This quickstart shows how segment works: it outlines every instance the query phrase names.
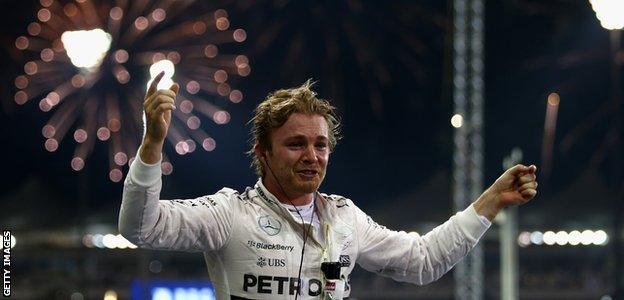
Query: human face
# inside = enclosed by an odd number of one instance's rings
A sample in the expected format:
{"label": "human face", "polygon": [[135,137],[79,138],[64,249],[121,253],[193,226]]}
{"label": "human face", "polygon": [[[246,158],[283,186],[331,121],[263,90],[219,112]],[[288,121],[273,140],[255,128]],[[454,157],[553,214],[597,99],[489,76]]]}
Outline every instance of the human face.
{"label": "human face", "polygon": [[271,191],[280,194],[285,193],[290,200],[313,193],[318,189],[324,178],[329,157],[328,125],[324,117],[314,114],[293,113],[282,126],[274,130],[270,135],[271,149],[268,153],[267,158],[268,168],[265,168],[265,178],[264,182]]}

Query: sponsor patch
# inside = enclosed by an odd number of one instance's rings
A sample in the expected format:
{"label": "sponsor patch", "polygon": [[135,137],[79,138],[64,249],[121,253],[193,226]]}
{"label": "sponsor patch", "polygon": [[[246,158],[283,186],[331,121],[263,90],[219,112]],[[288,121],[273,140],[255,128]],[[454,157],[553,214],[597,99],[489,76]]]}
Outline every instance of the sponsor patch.
{"label": "sponsor patch", "polygon": [[319,296],[322,291],[322,283],[319,279],[313,278],[302,282],[300,279],[292,277],[287,277],[263,275],[244,274],[242,284],[244,292],[255,292],[261,294],[293,295],[297,292],[300,296],[306,294],[309,296]]}
{"label": "sponsor patch", "polygon": [[294,246],[288,245],[284,245],[275,243],[269,244],[271,243],[266,243],[249,240],[247,242],[247,246],[251,248],[266,250],[288,251],[291,252],[294,248]]}
{"label": "sponsor patch", "polygon": [[376,229],[386,229],[386,227],[382,225],[381,225],[374,221],[371,217],[367,215],[367,221],[369,225]]}
{"label": "sponsor patch", "polygon": [[215,206],[217,205],[216,201],[215,201],[207,196],[205,196],[200,198],[189,200],[170,200],[173,202],[188,206],[194,207],[203,206],[208,207]]}
{"label": "sponsor patch", "polygon": [[268,258],[262,257],[258,257],[258,259],[256,263],[256,265],[262,268],[267,267],[285,267],[286,265],[286,259]]}
{"label": "sponsor patch", "polygon": [[258,187],[256,190],[259,196],[269,203],[275,205],[279,205],[272,200],[264,193],[265,192],[261,189],[263,188]]}
{"label": "sponsor patch", "polygon": [[256,265],[262,268],[263,267],[267,265],[266,260],[266,258],[260,257],[258,257],[258,262],[257,260]]}
{"label": "sponsor patch", "polygon": [[350,260],[350,256],[348,255],[340,255],[339,258],[339,260],[341,267],[346,267],[350,266],[351,262]]}
{"label": "sponsor patch", "polygon": [[280,221],[274,218],[269,215],[265,215],[258,218],[258,224],[261,229],[267,234],[271,236],[277,235],[281,230],[281,226],[282,226]]}
{"label": "sponsor patch", "polygon": [[340,198],[340,199],[336,201],[336,206],[337,208],[348,207],[349,205],[345,198]]}

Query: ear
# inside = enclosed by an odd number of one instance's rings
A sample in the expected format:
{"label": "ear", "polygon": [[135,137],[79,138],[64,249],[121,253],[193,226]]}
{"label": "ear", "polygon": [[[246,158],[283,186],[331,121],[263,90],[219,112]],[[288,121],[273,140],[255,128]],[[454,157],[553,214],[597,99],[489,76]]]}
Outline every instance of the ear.
{"label": "ear", "polygon": [[254,152],[256,156],[257,157],[261,158],[265,158],[266,160],[265,151],[262,146],[258,143],[257,142],[254,146]]}

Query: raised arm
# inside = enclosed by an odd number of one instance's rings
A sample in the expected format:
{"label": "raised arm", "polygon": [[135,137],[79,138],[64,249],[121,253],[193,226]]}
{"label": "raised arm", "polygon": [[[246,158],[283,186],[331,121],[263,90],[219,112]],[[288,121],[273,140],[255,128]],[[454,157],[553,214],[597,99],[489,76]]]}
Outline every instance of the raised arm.
{"label": "raised arm", "polygon": [[471,250],[488,228],[490,224],[487,220],[479,217],[471,205],[466,210],[459,212],[447,221],[423,236],[415,232],[394,231],[378,224],[360,210],[356,209],[356,216],[358,240],[358,256],[357,263],[365,269],[400,281],[409,282],[421,285],[435,281],[447,272]]}
{"label": "raised arm", "polygon": [[231,229],[232,222],[230,205],[236,196],[234,190],[224,189],[216,194],[188,200],[160,200],[161,182],[161,170],[160,165],[162,148],[171,120],[171,112],[175,107],[175,97],[179,87],[176,83],[168,90],[156,90],[156,86],[162,77],[162,72],[153,81],[146,95],[144,105],[146,117],[146,132],[137,157],[132,164],[124,185],[123,196],[119,219],[119,231],[127,239],[136,245],[144,248],[189,251],[204,251],[217,250],[227,242]]}
{"label": "raised arm", "polygon": [[167,90],[157,90],[157,86],[164,75],[164,70],[154,78],[147,92],[144,100],[145,122],[145,132],[139,154],[143,162],[147,164],[153,164],[161,160],[161,155],[164,143],[171,121],[172,110],[176,109],[175,104],[176,95],[179,90],[179,86],[176,82]]}
{"label": "raised arm", "polygon": [[377,224],[369,217],[357,208],[356,213],[359,250],[358,263],[364,268],[392,278],[399,281],[406,281],[418,284],[425,284],[436,280],[446,273],[472,249],[491,224],[490,221],[505,207],[523,204],[534,198],[537,193],[536,166],[516,165],[506,171],[469,207],[453,216],[447,221],[423,236],[413,232],[409,233],[393,231]]}

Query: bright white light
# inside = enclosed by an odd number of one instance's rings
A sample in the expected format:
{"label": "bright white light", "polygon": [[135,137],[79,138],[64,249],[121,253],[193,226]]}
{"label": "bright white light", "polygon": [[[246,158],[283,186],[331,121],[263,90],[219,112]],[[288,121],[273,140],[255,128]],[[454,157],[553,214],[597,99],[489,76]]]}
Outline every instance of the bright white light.
{"label": "bright white light", "polygon": [[589,245],[593,242],[594,232],[590,230],[586,230],[581,233],[581,244],[585,245]]}
{"label": "bright white light", "polygon": [[538,231],[535,231],[531,233],[525,232],[520,233],[518,237],[518,242],[520,246],[525,247],[531,244],[540,245],[544,244],[549,245],[557,245],[562,246],[569,245],[574,246],[581,245],[594,245],[603,246],[608,243],[609,237],[604,230],[593,231],[591,230],[585,230],[582,232],[574,230],[570,232],[562,231],[555,232],[549,231],[542,233]]}
{"label": "bright white light", "polygon": [[580,231],[575,230],[571,232],[570,232],[568,236],[568,243],[571,245],[575,246],[580,244],[581,243],[582,235]]}
{"label": "bright white light", "polygon": [[564,231],[560,231],[556,233],[555,240],[558,245],[562,246],[567,244],[568,242],[568,233]]}
{"label": "bright white light", "polygon": [[118,248],[123,249],[128,248],[132,249],[136,249],[137,247],[122,236],[122,235],[119,234],[116,236],[118,240]]}
{"label": "bright white light", "polygon": [[10,248],[13,249],[15,247],[16,243],[16,239],[14,235],[11,235]]}
{"label": "bright white light", "polygon": [[594,232],[593,241],[592,241],[594,245],[602,245],[606,244],[607,240],[608,240],[608,236],[605,231],[601,230],[597,230],[599,231]]}
{"label": "bright white light", "polygon": [[119,234],[115,236],[116,240],[116,247],[120,249],[124,249],[128,247],[129,246],[129,242],[122,236]]}
{"label": "bright white light", "polygon": [[164,59],[155,63],[150,66],[150,77],[153,78],[157,76],[161,71],[165,71],[164,78],[172,78],[175,72],[175,68],[173,63],[170,60]]}
{"label": "bright white light", "polygon": [[532,243],[536,245],[542,245],[543,243],[543,233],[538,231],[535,231],[530,234],[530,238],[531,242]]}
{"label": "bright white light", "polygon": [[[173,80],[170,78],[162,78],[158,85],[157,86],[157,90],[165,89],[169,89],[173,83]],[[146,86],[146,90],[150,88],[149,87],[151,84],[153,80],[153,78],[149,80]]]}
{"label": "bright white light", "polygon": [[157,287],[153,289],[153,290],[152,298],[155,300],[173,300],[173,296],[170,290],[166,288],[162,287]]}
{"label": "bright white light", "polygon": [[99,66],[110,47],[111,39],[112,41],[111,35],[99,28],[87,31],[83,30],[77,31],[67,31],[62,34],[61,39],[68,56],[72,62],[76,67],[90,69],[95,68]]}
{"label": "bright white light", "polygon": [[111,234],[107,234],[103,237],[102,242],[105,248],[113,249],[116,248],[117,244],[116,236]]}
{"label": "bright white light", "polygon": [[153,80],[160,72],[164,71],[165,73],[163,77],[157,86],[157,90],[164,89],[169,89],[173,83],[172,78],[175,72],[175,67],[173,63],[169,60],[161,60],[151,65],[149,70],[150,74],[150,79],[146,86],[147,90],[151,84]]}
{"label": "bright white light", "polygon": [[463,116],[459,114],[456,114],[452,116],[451,121],[451,125],[455,128],[459,128],[462,126],[463,122]]}
{"label": "bright white light", "polygon": [[117,293],[113,290],[107,290],[104,295],[104,300],[117,300]]}
{"label": "bright white light", "polygon": [[554,245],[556,241],[556,234],[552,231],[546,231],[543,235],[543,240],[546,245]]}
{"label": "bright white light", "polygon": [[610,30],[624,29],[624,1],[620,0],[590,0],[592,7],[596,14],[603,28]]}
{"label": "bright white light", "polygon": [[91,238],[93,238],[92,243],[92,244],[98,248],[102,248],[104,247],[103,242],[103,236],[100,234],[96,234]]}
{"label": "bright white light", "polygon": [[100,234],[86,234],[83,238],[83,242],[87,247],[91,248],[93,247],[115,249],[127,249],[125,248],[135,249],[138,247],[133,244],[126,239],[120,234],[115,235],[113,234],[108,234],[104,235]]}

